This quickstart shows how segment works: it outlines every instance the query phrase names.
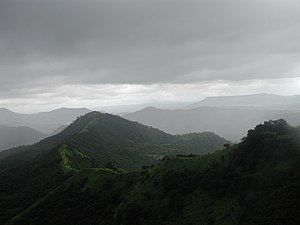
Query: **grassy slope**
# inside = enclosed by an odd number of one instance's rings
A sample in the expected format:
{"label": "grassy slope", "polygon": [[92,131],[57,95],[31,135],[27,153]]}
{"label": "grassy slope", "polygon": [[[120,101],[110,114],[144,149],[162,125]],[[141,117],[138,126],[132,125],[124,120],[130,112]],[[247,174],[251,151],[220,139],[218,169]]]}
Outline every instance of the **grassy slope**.
{"label": "grassy slope", "polygon": [[174,225],[191,224],[250,224],[284,224],[295,225],[300,223],[299,213],[300,165],[299,130],[291,128],[281,121],[277,123],[272,122],[259,126],[254,130],[249,132],[248,137],[241,143],[225,150],[199,157],[177,157],[164,161],[160,165],[143,170],[128,172],[113,171],[106,169],[85,169],[76,174],[63,185],[25,213],[12,220],[7,224],[91,224],[121,224],[126,225],[145,224],[149,225],[170,224]]}

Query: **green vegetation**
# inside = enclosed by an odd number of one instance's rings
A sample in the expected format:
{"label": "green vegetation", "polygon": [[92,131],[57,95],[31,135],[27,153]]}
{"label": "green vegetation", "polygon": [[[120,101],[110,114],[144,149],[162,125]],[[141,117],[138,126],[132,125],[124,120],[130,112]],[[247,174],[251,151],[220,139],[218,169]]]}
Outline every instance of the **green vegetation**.
{"label": "green vegetation", "polygon": [[89,163],[86,163],[89,157],[85,155],[81,152],[75,148],[67,145],[66,144],[62,144],[59,150],[59,151],[61,159],[61,165],[65,173],[74,172],[80,171],[79,170],[80,168],[84,168],[89,166]]}
{"label": "green vegetation", "polygon": [[[158,160],[168,154],[197,152],[198,154],[213,150],[220,149],[226,141],[215,135],[214,136],[216,141],[208,147],[205,145],[192,146],[189,148],[184,148],[179,137],[173,136],[152,128],[111,115],[93,112],[80,117],[60,133],[45,139],[35,145],[15,148],[0,153],[0,224],[3,224],[10,219],[25,213],[66,181],[71,177],[84,169],[99,168],[105,168],[115,172],[124,172],[124,169],[137,169],[155,164],[157,164]],[[205,137],[203,141],[205,144]]]}
{"label": "green vegetation", "polygon": [[[223,142],[224,149],[204,155],[189,154],[194,151],[183,153],[187,149],[193,149],[198,142],[194,134],[176,137],[142,126],[136,123],[128,125],[126,120],[101,119],[103,114],[87,114],[93,121],[81,129],[57,147],[37,156],[33,162],[18,165],[14,168],[0,167],[0,206],[2,210],[0,216],[0,223],[7,225],[21,225],[88,224],[136,225],[140,224],[155,225],[163,225],[226,224],[231,225],[240,224],[249,225],[286,224],[293,225],[300,224],[299,210],[300,206],[300,128],[292,128],[283,120],[265,122],[249,132],[240,144],[230,146]],[[155,164],[133,169],[119,165],[139,165],[134,161],[150,155]],[[105,160],[105,152],[109,142],[111,151],[117,151]],[[124,149],[129,152],[117,158],[117,154],[122,154],[117,149]],[[121,158],[127,155],[134,163],[132,164]],[[107,127],[108,123],[119,130],[115,132]],[[147,153],[132,157],[137,150]],[[165,157],[160,157],[164,152],[175,153]],[[101,144],[103,158],[100,158],[99,145]],[[184,150],[180,149],[179,145],[186,146]],[[154,158],[160,158],[158,165]],[[23,171],[19,170],[22,165]],[[24,175],[29,172],[30,176]],[[149,131],[149,136],[145,135]]]}

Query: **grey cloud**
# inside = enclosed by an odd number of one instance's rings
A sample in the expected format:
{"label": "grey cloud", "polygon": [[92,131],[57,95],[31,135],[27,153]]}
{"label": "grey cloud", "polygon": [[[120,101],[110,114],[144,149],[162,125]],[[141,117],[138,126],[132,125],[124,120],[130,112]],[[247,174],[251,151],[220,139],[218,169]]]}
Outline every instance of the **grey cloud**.
{"label": "grey cloud", "polygon": [[272,0],[231,0],[227,1],[217,0],[185,0],[126,0],[88,0],[84,1],[74,0],[1,0],[0,5],[0,80],[1,95],[19,88],[42,86],[56,86],[60,84],[128,83],[135,84],[174,83],[183,83],[216,80],[232,80],[265,79],[300,76],[291,72],[299,60],[300,44],[300,16],[299,12],[300,4],[297,0],[276,1]]}

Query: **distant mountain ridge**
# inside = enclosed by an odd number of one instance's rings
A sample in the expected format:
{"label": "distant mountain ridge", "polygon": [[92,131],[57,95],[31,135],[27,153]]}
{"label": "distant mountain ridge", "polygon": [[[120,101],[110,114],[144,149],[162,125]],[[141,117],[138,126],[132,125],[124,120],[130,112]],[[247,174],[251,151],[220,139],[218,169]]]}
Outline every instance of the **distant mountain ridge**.
{"label": "distant mountain ridge", "polygon": [[68,125],[79,116],[83,115],[91,111],[85,108],[61,108],[48,112],[43,112],[32,114],[23,114],[14,112],[4,108],[0,108],[0,125],[15,127],[26,126],[34,129],[43,133],[49,134],[51,133],[63,125]]}
{"label": "distant mountain ridge", "polygon": [[175,134],[182,134],[192,132],[197,132],[210,131],[233,141],[239,141],[242,137],[246,135],[247,130],[254,126],[267,120],[274,120],[283,118],[292,125],[296,126],[300,125],[300,95],[288,96],[284,96],[272,94],[263,93],[259,94],[232,96],[220,96],[208,97],[198,102],[189,105],[181,109],[170,110],[168,109],[160,109],[153,107],[148,107],[141,110],[123,115],[124,118],[158,128],[168,133]]}
{"label": "distant mountain ridge", "polygon": [[21,145],[25,145],[32,144],[41,140],[47,136],[43,133],[28,127],[22,126],[24,127],[11,127],[0,125],[0,151],[6,149],[19,146]]}
{"label": "distant mountain ridge", "polygon": [[288,96],[284,96],[272,94],[262,93],[260,94],[245,95],[231,96],[219,96],[207,97],[201,101],[192,104],[187,106],[188,109],[202,107],[202,106],[221,107],[260,107],[273,106],[273,107],[281,105],[296,105],[300,106],[300,95]]}
{"label": "distant mountain ridge", "polygon": [[152,107],[148,107],[142,110],[122,116],[127,119],[160,129],[168,133],[175,134],[181,134],[193,132],[199,132],[210,131],[215,133],[232,141],[239,141],[246,133],[250,128],[264,121],[272,119],[285,119],[294,126],[300,125],[300,114],[288,111],[289,110],[267,110],[254,108],[224,107],[219,107],[203,106],[198,108],[188,109],[181,109],[173,110],[159,109]]}

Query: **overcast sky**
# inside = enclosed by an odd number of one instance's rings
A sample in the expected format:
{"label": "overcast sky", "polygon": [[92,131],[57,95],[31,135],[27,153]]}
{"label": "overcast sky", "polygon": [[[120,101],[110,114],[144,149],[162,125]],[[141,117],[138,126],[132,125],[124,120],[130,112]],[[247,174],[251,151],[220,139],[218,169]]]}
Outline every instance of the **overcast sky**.
{"label": "overcast sky", "polygon": [[117,105],[162,102],[191,102],[200,100],[205,96],[247,94],[264,92],[287,95],[300,94],[300,0],[133,0],[0,0],[0,106],[23,112],[44,111],[62,106],[71,107],[86,107],[93,108],[105,105]]}

